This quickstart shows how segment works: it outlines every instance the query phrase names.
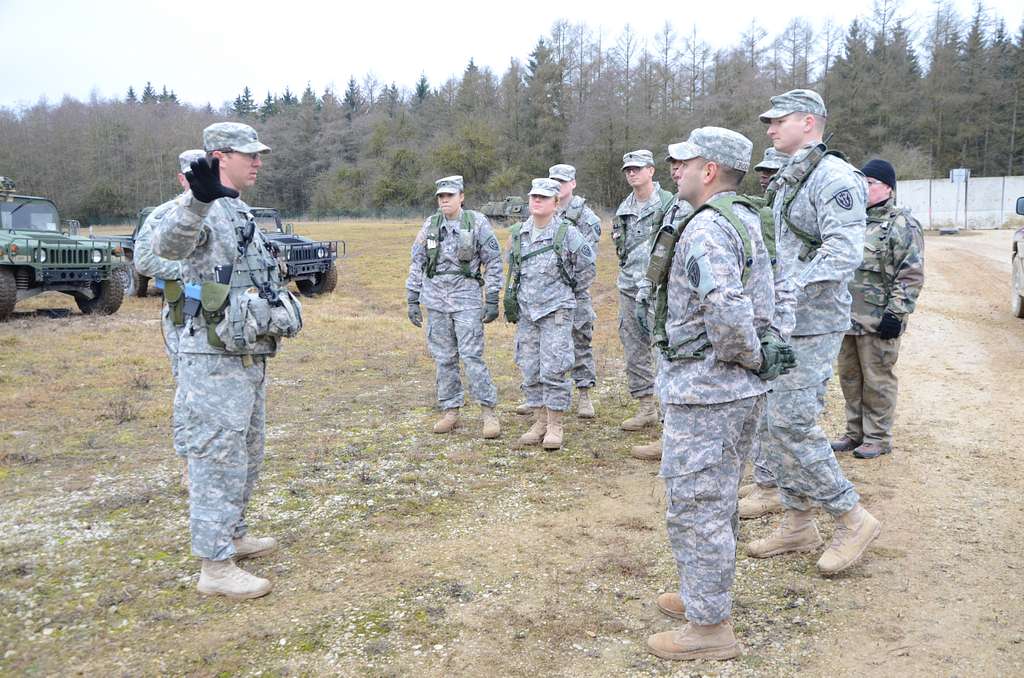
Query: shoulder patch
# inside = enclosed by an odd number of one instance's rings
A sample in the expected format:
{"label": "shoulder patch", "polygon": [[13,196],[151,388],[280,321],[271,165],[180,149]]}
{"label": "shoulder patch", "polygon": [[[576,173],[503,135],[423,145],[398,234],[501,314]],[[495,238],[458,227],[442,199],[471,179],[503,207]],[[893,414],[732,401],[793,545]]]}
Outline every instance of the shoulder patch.
{"label": "shoulder patch", "polygon": [[686,274],[691,287],[698,295],[700,301],[704,301],[708,293],[715,289],[716,284],[707,253],[699,239],[692,247],[685,263]]}
{"label": "shoulder patch", "polygon": [[853,198],[849,189],[842,189],[835,194],[832,198],[838,206],[845,210],[850,210],[853,205]]}
{"label": "shoulder patch", "polygon": [[486,248],[494,252],[499,252],[500,248],[498,241],[495,235],[492,234],[488,239],[486,243]]}
{"label": "shoulder patch", "polygon": [[582,255],[589,260],[594,258],[593,251],[589,244],[585,244],[578,250]]}

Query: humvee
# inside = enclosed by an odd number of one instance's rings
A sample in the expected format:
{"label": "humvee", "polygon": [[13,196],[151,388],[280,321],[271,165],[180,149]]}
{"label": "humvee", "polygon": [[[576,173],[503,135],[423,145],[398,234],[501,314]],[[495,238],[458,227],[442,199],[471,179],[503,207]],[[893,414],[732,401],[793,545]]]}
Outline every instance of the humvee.
{"label": "humvee", "polygon": [[347,252],[344,240],[316,241],[294,233],[293,224],[283,224],[278,209],[254,206],[251,211],[257,223],[278,256],[286,264],[287,270],[284,281],[294,281],[299,291],[305,296],[313,296],[333,292],[337,283],[337,270],[335,261],[338,257],[340,244],[342,257]]}
{"label": "humvee", "polygon": [[528,202],[524,198],[517,196],[508,196],[502,201],[493,201],[484,203],[479,209],[493,224],[507,224],[524,221],[529,217]]}

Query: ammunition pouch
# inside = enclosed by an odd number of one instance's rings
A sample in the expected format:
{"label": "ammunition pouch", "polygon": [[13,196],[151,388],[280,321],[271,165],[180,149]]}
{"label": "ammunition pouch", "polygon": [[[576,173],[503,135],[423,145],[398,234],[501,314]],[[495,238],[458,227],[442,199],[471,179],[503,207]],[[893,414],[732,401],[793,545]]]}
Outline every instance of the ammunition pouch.
{"label": "ammunition pouch", "polygon": [[229,297],[230,285],[207,281],[201,284],[200,301],[203,317],[207,330],[207,339],[211,346],[227,349],[227,345],[216,332],[216,328],[225,316],[224,309]]}
{"label": "ammunition pouch", "polygon": [[[237,353],[248,353],[255,350],[258,340],[265,337],[293,337],[302,329],[301,305],[292,293],[285,289],[280,290],[277,302],[273,303],[261,296],[256,288],[249,288],[232,294],[226,307],[219,315],[214,317],[215,325],[208,324],[208,333],[212,332],[225,350]],[[219,345],[210,339],[211,345]]]}
{"label": "ammunition pouch", "polygon": [[184,289],[180,281],[174,280],[169,280],[164,282],[163,293],[164,300],[169,306],[171,319],[174,326],[181,327],[184,325]]}
{"label": "ammunition pouch", "polygon": [[518,322],[520,315],[520,309],[518,299],[518,291],[519,285],[518,274],[514,273],[510,271],[503,300],[504,315],[507,322],[514,324]]}

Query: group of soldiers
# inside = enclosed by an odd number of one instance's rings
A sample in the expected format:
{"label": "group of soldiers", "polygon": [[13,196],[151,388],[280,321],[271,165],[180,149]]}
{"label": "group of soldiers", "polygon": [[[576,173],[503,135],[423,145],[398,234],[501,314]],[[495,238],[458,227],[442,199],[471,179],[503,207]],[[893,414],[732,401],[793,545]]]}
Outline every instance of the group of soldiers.
{"label": "group of soldiers", "polygon": [[[676,191],[665,191],[654,181],[655,159],[648,149],[625,153],[621,169],[631,191],[616,210],[611,233],[618,261],[619,334],[624,350],[627,388],[639,405],[621,428],[638,431],[664,423],[660,441],[634,448],[634,457],[659,460],[666,489],[668,535],[680,576],[679,589],[656,597],[657,608],[686,625],[648,638],[650,652],[669,659],[733,658],[741,651],[730,621],[739,519],[781,510],[783,517],[772,533],[745,546],[752,558],[818,550],[823,545],[812,512],[820,506],[837,522],[833,540],[816,563],[826,576],[853,566],[880,532],[880,523],[865,508],[836,460],[835,451],[851,450],[866,459],[890,452],[898,344],[923,282],[923,244],[919,225],[894,203],[895,171],[886,161],[871,161],[860,172],[822,143],[827,114],[822,97],[808,89],[779,94],[760,117],[773,144],[757,166],[765,196],[744,196],[737,191],[750,165],[753,143],[739,132],[717,127],[698,127],[685,141],[669,145],[667,157]],[[249,535],[244,516],[264,456],[266,360],[302,327],[300,304],[281,282],[280,269],[239,192],[253,185],[268,149],[247,125],[220,122],[204,129],[202,150],[182,154],[180,179],[185,192],[153,211],[137,238],[135,266],[164,282],[163,325],[177,385],[173,423],[175,449],[187,462],[193,554],[201,558],[200,592],[237,598],[265,596],[273,584],[238,567],[235,561],[275,551],[276,540]],[[437,212],[425,221],[414,242],[406,285],[407,317],[420,328],[426,306],[427,344],[436,364],[436,395],[443,416],[432,427],[440,435],[456,430],[465,401],[459,363],[482,410],[482,438],[500,437],[496,389],[484,359],[484,326],[500,316],[516,324],[514,360],[521,371],[524,402],[517,409],[534,417],[519,443],[554,450],[564,445],[563,418],[576,387],[578,417],[595,417],[589,391],[597,384],[592,345],[595,316],[590,294],[602,230],[600,220],[576,191],[576,170],[558,163],[529,190],[529,219],[511,228],[506,255],[485,216],[464,208],[464,179],[452,175],[436,181]],[[836,357],[847,405],[847,433],[831,443],[818,424]],[[739,487],[748,460],[754,460],[753,485]]]}

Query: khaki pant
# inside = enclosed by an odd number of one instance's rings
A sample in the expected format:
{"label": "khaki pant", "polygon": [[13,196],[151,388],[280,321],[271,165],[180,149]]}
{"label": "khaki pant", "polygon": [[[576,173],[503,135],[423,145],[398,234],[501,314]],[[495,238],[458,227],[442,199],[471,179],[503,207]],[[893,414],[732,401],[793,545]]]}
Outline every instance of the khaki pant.
{"label": "khaki pant", "polygon": [[898,380],[893,370],[897,361],[901,338],[882,340],[875,334],[845,335],[838,359],[840,383],[846,402],[846,436],[853,440],[880,444],[884,447],[892,447],[892,430],[898,390]]}

